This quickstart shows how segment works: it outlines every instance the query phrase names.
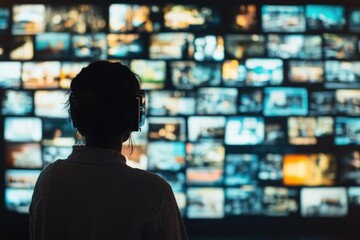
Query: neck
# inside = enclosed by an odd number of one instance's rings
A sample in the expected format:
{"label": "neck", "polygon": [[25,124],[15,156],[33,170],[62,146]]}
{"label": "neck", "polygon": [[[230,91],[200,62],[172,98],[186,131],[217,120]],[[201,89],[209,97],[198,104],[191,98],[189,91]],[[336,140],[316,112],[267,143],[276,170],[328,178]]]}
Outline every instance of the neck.
{"label": "neck", "polygon": [[101,139],[97,138],[87,137],[85,146],[87,147],[104,148],[121,152],[122,146],[122,140],[120,139]]}

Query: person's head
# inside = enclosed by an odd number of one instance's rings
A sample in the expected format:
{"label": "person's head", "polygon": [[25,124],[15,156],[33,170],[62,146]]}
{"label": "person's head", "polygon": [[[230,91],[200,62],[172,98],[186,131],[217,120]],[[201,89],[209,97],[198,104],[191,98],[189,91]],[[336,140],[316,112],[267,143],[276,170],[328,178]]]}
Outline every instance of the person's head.
{"label": "person's head", "polygon": [[90,141],[105,145],[107,143],[114,141],[119,141],[124,142],[129,138],[131,131],[131,123],[135,108],[136,96],[140,88],[140,84],[137,75],[128,68],[119,62],[101,61],[96,61],[81,70],[76,77],[72,80],[69,93],[68,106],[69,115],[73,122],[74,127],[76,127],[78,132],[84,137],[86,142]]}

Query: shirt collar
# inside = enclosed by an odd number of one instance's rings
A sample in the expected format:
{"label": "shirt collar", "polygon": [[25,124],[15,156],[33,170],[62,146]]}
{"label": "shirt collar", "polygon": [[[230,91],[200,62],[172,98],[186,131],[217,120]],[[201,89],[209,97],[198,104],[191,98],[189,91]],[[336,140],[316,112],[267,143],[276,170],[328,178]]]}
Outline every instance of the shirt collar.
{"label": "shirt collar", "polygon": [[73,150],[71,154],[68,156],[68,160],[70,161],[88,164],[100,164],[107,165],[111,164],[116,165],[121,164],[126,165],[126,158],[120,153],[114,150],[104,148],[100,148],[81,146],[73,146]]}

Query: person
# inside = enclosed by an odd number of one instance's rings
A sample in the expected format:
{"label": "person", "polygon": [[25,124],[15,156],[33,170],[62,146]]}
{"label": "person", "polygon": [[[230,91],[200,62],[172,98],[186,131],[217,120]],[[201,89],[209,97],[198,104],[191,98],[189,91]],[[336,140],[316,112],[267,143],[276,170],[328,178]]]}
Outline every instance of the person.
{"label": "person", "polygon": [[174,195],[170,186],[164,179],[152,173],[127,166],[126,159],[121,153],[122,144],[129,139],[132,130],[136,130],[137,118],[132,117],[139,113],[138,94],[140,87],[138,77],[127,67],[118,62],[102,61],[96,61],[83,68],[77,76],[72,80],[68,99],[69,114],[74,126],[83,139],[83,144],[73,146],[72,153],[64,160],[57,160],[46,167],[39,176],[34,191],[30,208],[30,238],[34,240],[43,239],[60,240],[98,239],[104,240],[121,239],[130,240],[134,239],[175,240],[187,239],[187,234]]}

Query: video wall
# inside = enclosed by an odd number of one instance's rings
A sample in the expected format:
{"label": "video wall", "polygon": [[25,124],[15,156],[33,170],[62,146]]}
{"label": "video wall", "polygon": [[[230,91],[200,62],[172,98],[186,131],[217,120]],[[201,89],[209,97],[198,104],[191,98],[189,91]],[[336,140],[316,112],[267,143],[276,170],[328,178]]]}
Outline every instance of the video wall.
{"label": "video wall", "polygon": [[360,9],[331,4],[271,5],[233,3],[222,7],[193,4],[171,4],[145,5],[129,3],[102,4],[14,4],[0,7],[0,61],[1,113],[3,118],[5,205],[7,211],[27,213],[34,185],[41,170],[55,160],[66,158],[71,152],[75,134],[64,106],[71,79],[89,62],[99,59],[119,61],[128,66],[141,76],[142,87],[147,90],[147,119],[141,133],[134,133],[134,153],[125,146],[123,150],[130,166],[149,170],[163,177],[171,184],[183,217],[190,219],[217,219],[252,216],[287,217],[296,216],[302,218],[321,217],[342,218],[360,213],[360,54],[359,49]]}

